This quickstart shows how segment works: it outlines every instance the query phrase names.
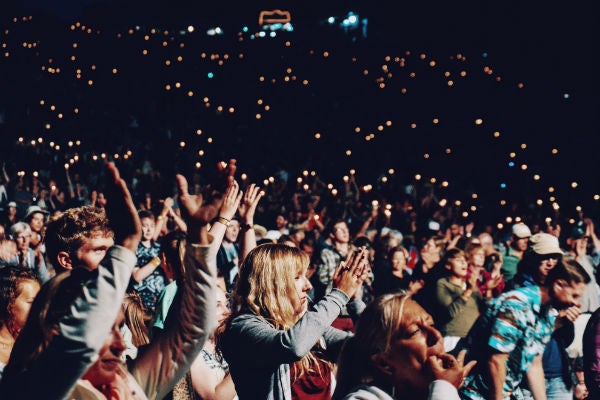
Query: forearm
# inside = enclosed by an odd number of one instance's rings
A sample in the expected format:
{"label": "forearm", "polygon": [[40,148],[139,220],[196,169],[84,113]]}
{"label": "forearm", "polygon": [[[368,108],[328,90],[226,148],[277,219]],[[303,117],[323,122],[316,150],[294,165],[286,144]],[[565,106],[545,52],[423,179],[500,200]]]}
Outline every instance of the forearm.
{"label": "forearm", "polygon": [[171,210],[170,213],[176,225],[178,226],[181,231],[187,233],[188,229],[186,222],[178,215],[175,211]]}
{"label": "forearm", "polygon": [[370,218],[367,218],[355,236],[356,237],[364,236],[367,230],[371,224],[372,222],[372,217],[368,217]]}
{"label": "forearm", "polygon": [[535,400],[547,400],[546,394],[545,381],[543,367],[541,358],[540,354],[534,361],[527,372],[527,378],[529,383],[529,387]]}
{"label": "forearm", "polygon": [[[59,335],[55,336],[46,350],[27,372],[28,380],[36,383],[19,389],[24,393],[39,394],[38,398],[65,398],[75,383],[91,364],[105,340],[121,306],[122,300],[129,282],[132,269],[135,264],[135,254],[119,246],[114,246],[96,271],[74,271],[80,275],[82,280],[81,293],[71,305],[66,315],[58,324]],[[60,374],[51,374],[47,372],[60,367]],[[36,398],[24,394],[22,398]]]}
{"label": "forearm", "polygon": [[248,228],[243,231],[242,239],[240,244],[241,256],[240,260],[243,260],[251,250],[255,248],[257,245],[255,232],[253,228]]}
{"label": "forearm", "polygon": [[231,374],[227,374],[223,380],[216,386],[215,391],[215,400],[232,400],[236,396],[236,392],[234,383],[232,379]]}
{"label": "forearm", "polygon": [[187,245],[184,259],[186,275],[179,284],[179,291],[176,299],[177,307],[170,308],[178,314],[173,317],[173,323],[167,326],[163,334],[156,339],[136,362],[132,372],[148,397],[158,399],[162,398],[171,390],[173,386],[187,371],[215,327],[216,318],[214,305],[216,301],[215,289],[216,271],[216,261],[211,247],[206,245],[200,246]]}
{"label": "forearm", "polygon": [[220,222],[214,222],[211,226],[209,231],[208,232],[212,237],[212,244],[210,245],[214,245],[217,246],[217,250],[222,243],[226,230],[227,226],[224,223]]}
{"label": "forearm", "polygon": [[233,321],[225,335],[222,347],[226,359],[232,358],[244,363],[251,362],[258,367],[270,367],[286,363],[291,363],[299,360],[307,354],[322,336],[330,330],[333,322],[348,301],[348,297],[341,291],[335,289],[320,301],[310,308],[294,326],[284,331],[275,328],[262,318],[251,314],[243,314]]}
{"label": "forearm", "polygon": [[157,240],[159,238],[163,228],[166,222],[166,214],[162,213],[156,218],[156,221],[155,228],[153,236],[153,240]]}
{"label": "forearm", "polygon": [[503,400],[504,396],[504,385],[506,378],[506,361],[498,360],[492,357],[488,363],[489,372],[490,390],[491,400]]}
{"label": "forearm", "polygon": [[349,299],[344,292],[335,289],[306,312],[302,318],[290,329],[282,334],[281,342],[291,358],[286,362],[296,361],[300,359],[309,352],[320,337],[328,330],[343,308],[347,303]]}
{"label": "forearm", "polygon": [[160,265],[160,260],[157,256],[148,263],[141,267],[137,267],[133,269],[132,277],[135,281],[135,282],[139,283],[151,275],[154,270]]}

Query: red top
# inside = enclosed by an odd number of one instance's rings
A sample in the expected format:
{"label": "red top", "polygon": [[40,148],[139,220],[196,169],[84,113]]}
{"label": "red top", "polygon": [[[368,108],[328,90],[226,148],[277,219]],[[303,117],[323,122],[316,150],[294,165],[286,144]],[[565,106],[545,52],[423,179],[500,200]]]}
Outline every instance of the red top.
{"label": "red top", "polygon": [[331,367],[329,363],[317,358],[319,366],[319,371],[315,371],[316,367],[310,371],[306,372],[300,377],[294,381],[294,377],[297,370],[296,364],[291,365],[290,371],[292,383],[291,388],[293,400],[330,400],[332,392]]}

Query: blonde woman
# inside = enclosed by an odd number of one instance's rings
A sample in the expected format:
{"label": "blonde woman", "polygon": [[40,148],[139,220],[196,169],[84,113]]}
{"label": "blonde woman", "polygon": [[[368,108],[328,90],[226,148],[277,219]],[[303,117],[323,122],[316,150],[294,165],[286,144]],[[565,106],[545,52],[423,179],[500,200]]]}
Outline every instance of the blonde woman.
{"label": "blonde woman", "polygon": [[302,399],[309,390],[314,398],[330,399],[335,383],[332,378],[332,365],[342,344],[351,334],[331,327],[332,323],[363,283],[369,272],[366,249],[362,249],[351,254],[347,261],[340,264],[333,276],[333,290],[317,303],[309,308],[308,292],[312,287],[306,276],[309,261],[308,256],[299,249],[279,244],[264,244],[251,250],[241,265],[239,279],[233,294],[233,314],[221,325],[217,343],[229,365],[239,399]]}
{"label": "blonde woman", "polygon": [[442,337],[439,331],[435,328],[433,319],[419,304],[403,293],[394,293],[378,297],[364,310],[358,322],[355,336],[346,342],[339,359],[338,384],[332,399],[357,400],[459,400],[457,390],[476,362],[463,365],[465,352],[461,352],[457,358],[444,352]]}

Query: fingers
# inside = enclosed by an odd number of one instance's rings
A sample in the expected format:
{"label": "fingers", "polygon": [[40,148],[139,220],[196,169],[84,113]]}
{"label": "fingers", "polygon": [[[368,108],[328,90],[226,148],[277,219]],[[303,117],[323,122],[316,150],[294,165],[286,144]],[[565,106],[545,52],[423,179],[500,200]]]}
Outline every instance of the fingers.
{"label": "fingers", "polygon": [[466,350],[464,349],[460,351],[457,356],[456,359],[461,365],[462,363],[463,365],[466,354]]}
{"label": "fingers", "polygon": [[258,193],[255,198],[253,202],[252,201],[253,206],[256,206],[261,198],[263,197],[264,193],[260,188],[256,188],[258,189]]}
{"label": "fingers", "polygon": [[239,185],[236,180],[232,180],[229,184],[226,191],[225,198],[226,199],[230,201],[234,200],[240,194],[239,189]]}
{"label": "fingers", "polygon": [[260,197],[262,196],[262,192],[261,192],[259,187],[255,184],[251,183],[247,189],[246,194],[244,201],[247,205],[251,205],[252,203],[257,202]]}
{"label": "fingers", "polygon": [[235,199],[235,204],[238,205],[239,205],[241,201],[244,194],[243,191],[239,191],[236,198]]}
{"label": "fingers", "polygon": [[446,353],[442,353],[437,355],[437,357],[440,361],[441,362],[443,367],[446,368],[452,368],[460,365],[458,359],[453,356],[453,355]]}
{"label": "fingers", "polygon": [[346,270],[346,265],[345,261],[341,261],[340,263],[334,272],[332,279],[335,280],[339,277],[342,271]]}
{"label": "fingers", "polygon": [[182,175],[177,173],[176,178],[179,190],[179,192],[181,196],[185,196],[189,195],[188,190],[188,184],[187,179]]}
{"label": "fingers", "polygon": [[427,360],[434,375],[438,375],[436,374],[444,370],[443,365],[443,359],[437,356],[430,356]]}
{"label": "fingers", "polygon": [[229,159],[228,161],[227,168],[227,172],[229,177],[232,178],[235,174],[237,168],[236,163],[236,159]]}
{"label": "fingers", "polygon": [[478,362],[474,360],[472,361],[471,361],[464,366],[463,372],[463,376],[466,377],[470,374],[471,370],[474,368],[477,363]]}

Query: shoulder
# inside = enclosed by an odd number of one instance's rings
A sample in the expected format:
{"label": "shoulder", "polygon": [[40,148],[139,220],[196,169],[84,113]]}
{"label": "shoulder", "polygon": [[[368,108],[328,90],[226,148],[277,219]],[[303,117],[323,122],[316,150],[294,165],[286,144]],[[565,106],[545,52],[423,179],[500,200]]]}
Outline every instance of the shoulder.
{"label": "shoulder", "polygon": [[393,400],[393,398],[387,393],[381,389],[375,386],[369,385],[360,385],[354,389],[343,398],[343,400]]}
{"label": "shoulder", "polygon": [[267,330],[276,330],[268,321],[261,317],[257,315],[250,313],[244,313],[233,317],[231,321],[227,324],[226,332],[233,333],[241,333],[245,331],[252,330],[266,331]]}
{"label": "shoulder", "polygon": [[515,308],[520,309],[529,308],[532,303],[539,302],[540,295],[539,286],[524,286],[507,292],[506,292],[497,298],[496,304],[501,306],[503,308]]}

